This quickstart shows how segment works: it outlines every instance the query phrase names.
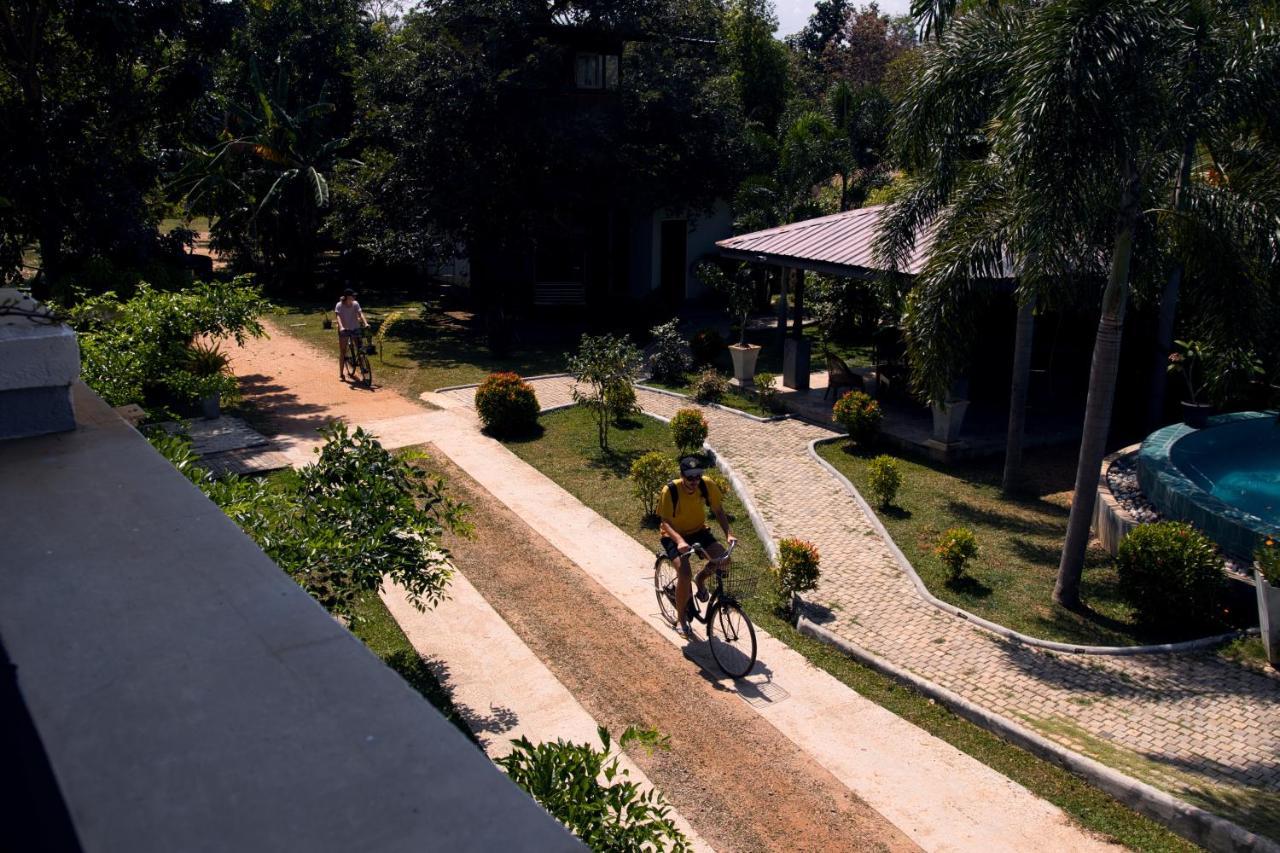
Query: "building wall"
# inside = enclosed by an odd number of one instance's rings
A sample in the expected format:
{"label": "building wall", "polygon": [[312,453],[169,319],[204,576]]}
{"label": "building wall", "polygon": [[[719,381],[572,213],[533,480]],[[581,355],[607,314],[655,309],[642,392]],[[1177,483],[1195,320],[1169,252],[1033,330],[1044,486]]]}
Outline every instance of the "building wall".
{"label": "building wall", "polygon": [[709,212],[660,209],[655,211],[635,215],[633,219],[631,257],[631,296],[636,299],[642,299],[661,289],[661,230],[663,221],[674,219],[686,219],[688,224],[685,264],[686,277],[684,295],[686,299],[702,296],[706,290],[693,274],[693,267],[701,258],[717,256],[716,242],[732,235],[732,217],[728,202],[718,199]]}

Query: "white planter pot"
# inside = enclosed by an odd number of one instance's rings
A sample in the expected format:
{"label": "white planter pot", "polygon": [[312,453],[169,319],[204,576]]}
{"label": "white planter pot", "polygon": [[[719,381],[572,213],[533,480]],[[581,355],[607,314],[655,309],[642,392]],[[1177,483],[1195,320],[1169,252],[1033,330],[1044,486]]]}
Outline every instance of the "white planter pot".
{"label": "white planter pot", "polygon": [[758,345],[743,345],[733,344],[728,347],[730,352],[734,370],[734,377],[740,385],[745,386],[752,385],[754,381],[755,368],[759,353],[762,347]]}
{"label": "white planter pot", "polygon": [[933,439],[943,444],[951,444],[958,441],[961,430],[969,404],[969,400],[950,400],[941,404],[932,405],[933,421]]}
{"label": "white planter pot", "polygon": [[1255,567],[1254,575],[1257,597],[1261,635],[1268,659],[1272,666],[1280,668],[1280,587],[1272,586]]}

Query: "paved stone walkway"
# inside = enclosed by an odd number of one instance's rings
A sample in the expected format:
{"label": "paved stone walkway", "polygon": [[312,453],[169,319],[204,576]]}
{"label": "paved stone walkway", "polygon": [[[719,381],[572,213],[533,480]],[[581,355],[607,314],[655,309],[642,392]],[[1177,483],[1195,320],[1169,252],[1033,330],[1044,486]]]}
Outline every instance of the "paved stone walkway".
{"label": "paved stone walkway", "polygon": [[[1011,642],[943,612],[922,599],[854,498],[807,453],[808,442],[832,433],[797,419],[763,423],[722,410],[703,406],[710,428],[710,444],[744,482],[772,537],[797,536],[815,542],[823,557],[822,583],[812,598],[832,611],[825,626],[863,648],[981,706],[1027,725],[1052,739],[1157,786],[1200,803],[1229,804],[1260,815],[1280,811],[1280,679],[1226,662],[1211,653],[1159,654],[1120,657],[1048,652]],[[558,377],[532,381],[544,409],[571,401],[571,381]],[[638,401],[647,413],[668,417],[689,401],[637,388]],[[445,394],[471,406],[471,388]]]}

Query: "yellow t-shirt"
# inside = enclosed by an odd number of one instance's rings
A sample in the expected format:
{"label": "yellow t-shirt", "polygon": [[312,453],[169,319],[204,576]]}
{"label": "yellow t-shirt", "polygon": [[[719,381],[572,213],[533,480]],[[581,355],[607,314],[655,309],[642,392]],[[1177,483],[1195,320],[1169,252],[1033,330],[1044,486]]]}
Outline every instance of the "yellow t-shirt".
{"label": "yellow t-shirt", "polygon": [[[672,484],[676,490],[680,490],[679,499],[674,509],[672,505],[671,486],[663,486],[657,512],[660,517],[669,521],[676,531],[682,536],[695,533],[707,526],[707,503],[703,498],[700,488],[696,487],[691,494],[685,490],[681,480],[673,480]],[[708,479],[703,479],[712,510],[720,509],[722,502],[722,494],[716,484]]]}

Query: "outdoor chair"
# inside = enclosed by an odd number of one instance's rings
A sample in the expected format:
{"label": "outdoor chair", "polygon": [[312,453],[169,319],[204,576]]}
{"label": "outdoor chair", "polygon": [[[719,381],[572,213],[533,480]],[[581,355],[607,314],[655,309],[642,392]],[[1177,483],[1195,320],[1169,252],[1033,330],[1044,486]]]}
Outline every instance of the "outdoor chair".
{"label": "outdoor chair", "polygon": [[839,389],[862,390],[864,386],[862,378],[857,374],[840,358],[829,351],[826,355],[826,364],[828,376],[827,390],[824,394],[824,399],[833,394],[835,399],[839,399]]}

